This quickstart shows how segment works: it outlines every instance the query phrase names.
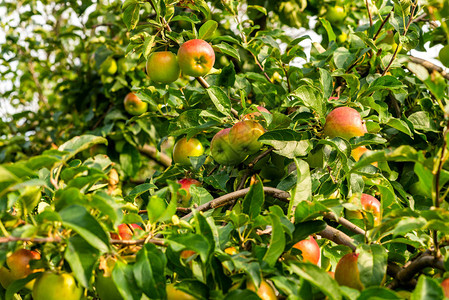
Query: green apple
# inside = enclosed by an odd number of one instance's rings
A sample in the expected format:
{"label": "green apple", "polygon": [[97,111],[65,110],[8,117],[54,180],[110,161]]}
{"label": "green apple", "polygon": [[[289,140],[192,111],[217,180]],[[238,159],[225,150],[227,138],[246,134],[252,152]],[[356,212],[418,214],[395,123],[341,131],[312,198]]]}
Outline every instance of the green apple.
{"label": "green apple", "polygon": [[167,300],[194,300],[197,299],[193,296],[183,291],[176,289],[175,284],[171,283],[173,284],[169,284],[166,286]]}
{"label": "green apple", "polygon": [[213,138],[211,142],[211,154],[215,161],[220,164],[225,165],[236,165],[242,162],[246,158],[247,154],[234,150],[229,141],[229,133],[232,128],[227,128],[218,132]]}
{"label": "green apple", "polygon": [[100,66],[100,74],[105,75],[114,75],[117,71],[117,64],[114,58],[110,57],[109,56]]}
{"label": "green apple", "polygon": [[70,274],[66,273],[62,273],[58,274],[48,271],[40,276],[36,281],[33,288],[32,295],[34,300],[80,300],[82,296],[82,290],[77,284],[74,277]]}
{"label": "green apple", "polygon": [[331,111],[326,117],[324,129],[324,135],[331,137],[329,138],[340,137],[344,138],[348,140],[353,137],[358,136],[363,136],[367,131],[366,126],[360,115],[358,111],[352,108],[348,107],[338,107]]}
{"label": "green apple", "polygon": [[178,59],[179,65],[183,73],[186,75],[197,77],[206,75],[212,68],[214,64],[215,60],[215,54],[213,49],[210,44],[203,40],[199,39],[194,39],[186,42],[181,45],[178,51]]}
{"label": "green apple", "polygon": [[184,166],[190,166],[191,164],[189,157],[195,157],[200,156],[204,154],[204,148],[201,142],[197,139],[192,137],[188,141],[186,137],[183,137],[175,143],[173,150],[173,160],[174,162]]}
{"label": "green apple", "polygon": [[140,115],[146,112],[148,107],[148,104],[140,99],[137,95],[132,92],[129,92],[124,99],[124,105],[125,109],[129,114],[134,115]]}
{"label": "green apple", "polygon": [[359,254],[354,253],[350,253],[345,255],[341,258],[337,264],[335,271],[335,280],[341,285],[349,287],[355,289],[363,291],[364,287],[360,279],[359,271],[358,266],[358,262],[357,264]]}
{"label": "green apple", "polygon": [[345,19],[346,15],[346,13],[344,7],[337,5],[335,6],[328,6],[327,9],[325,16],[328,21],[332,23],[337,23],[341,22]]}
{"label": "green apple", "polygon": [[262,125],[255,121],[249,120],[245,120],[237,123],[230,129],[229,134],[229,142],[232,147],[236,152],[245,154],[250,155],[256,153],[262,147],[262,143],[259,142],[258,139],[265,131]]}
{"label": "green apple", "polygon": [[445,45],[439,52],[439,59],[443,65],[449,68],[449,45]]}
{"label": "green apple", "polygon": [[167,84],[175,81],[179,78],[180,74],[180,69],[178,63],[177,56],[173,53],[169,51],[163,51],[159,52],[153,52],[148,58],[146,65],[146,69],[147,73],[151,80],[156,82],[163,83]]}

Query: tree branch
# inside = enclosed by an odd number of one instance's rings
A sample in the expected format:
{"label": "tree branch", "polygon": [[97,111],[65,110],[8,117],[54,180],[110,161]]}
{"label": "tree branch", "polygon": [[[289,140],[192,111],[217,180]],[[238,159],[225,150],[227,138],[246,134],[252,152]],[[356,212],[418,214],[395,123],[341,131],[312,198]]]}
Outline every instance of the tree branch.
{"label": "tree branch", "polygon": [[[249,192],[250,188],[246,188],[233,192],[229,193],[204,204],[199,206],[196,210],[201,211],[205,211],[223,206],[232,202],[237,199],[245,196]],[[264,193],[271,196],[279,199],[284,202],[289,202],[290,195],[288,192],[278,189],[270,187],[263,187]],[[193,212],[189,213],[181,219],[187,219],[193,216]]]}
{"label": "tree branch", "polygon": [[348,229],[357,234],[360,234],[365,236],[366,234],[365,230],[364,230],[343,217],[338,218],[334,213],[330,212],[327,212],[323,214],[324,217],[337,222]]}
{"label": "tree branch", "polygon": [[325,238],[332,241],[336,243],[336,244],[345,245],[349,247],[353,250],[355,250],[356,246],[353,239],[344,233],[328,225],[324,230],[318,233],[317,234],[324,238]]}
{"label": "tree branch", "polygon": [[159,152],[156,148],[156,147],[148,145],[144,145],[143,147],[139,147],[139,151],[143,154],[147,156],[155,161],[164,167],[168,167],[171,166],[172,160],[169,156],[162,152]]}
{"label": "tree branch", "polygon": [[449,80],[449,75],[448,73],[444,71],[444,69],[430,62],[423,59],[411,56],[410,55],[409,59],[411,62],[422,65],[424,67],[430,72],[435,71],[439,72],[442,76],[448,80]]}
{"label": "tree branch", "polygon": [[[208,89],[210,86],[204,78],[200,76],[201,77],[195,77],[195,78],[200,84],[203,88]],[[239,118],[239,114],[238,114],[237,110],[236,110],[232,108],[231,109],[231,113],[237,118]]]}

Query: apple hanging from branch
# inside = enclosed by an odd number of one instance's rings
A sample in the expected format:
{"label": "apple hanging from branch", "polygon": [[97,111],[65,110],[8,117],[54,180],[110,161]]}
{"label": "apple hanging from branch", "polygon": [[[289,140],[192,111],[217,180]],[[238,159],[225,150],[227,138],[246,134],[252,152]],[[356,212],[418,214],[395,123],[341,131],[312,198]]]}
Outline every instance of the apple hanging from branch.
{"label": "apple hanging from branch", "polygon": [[195,77],[203,76],[207,74],[212,68],[214,64],[215,60],[215,53],[211,45],[205,41],[201,39],[194,39],[186,42],[181,45],[178,51],[178,58],[179,66],[182,70],[183,74]]}
{"label": "apple hanging from branch", "polygon": [[180,70],[177,57],[175,54],[169,51],[161,51],[159,52],[153,52],[148,58],[146,65],[146,69],[147,73],[151,80],[156,82],[163,83],[167,84],[175,81],[179,78],[180,74]]}
{"label": "apple hanging from branch", "polygon": [[187,138],[183,137],[176,142],[173,149],[173,160],[174,162],[184,166],[190,166],[191,164],[189,157],[196,157],[200,156],[204,154],[204,148],[201,142],[197,139],[193,137],[187,140]]}

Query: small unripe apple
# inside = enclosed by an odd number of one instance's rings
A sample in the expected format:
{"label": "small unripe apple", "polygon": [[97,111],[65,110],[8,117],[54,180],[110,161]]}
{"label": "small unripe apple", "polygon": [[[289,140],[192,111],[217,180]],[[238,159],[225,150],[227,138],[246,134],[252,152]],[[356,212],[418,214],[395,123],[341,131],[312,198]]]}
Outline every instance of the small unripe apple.
{"label": "small unripe apple", "polygon": [[197,77],[206,75],[212,68],[214,64],[215,60],[215,54],[213,49],[210,44],[203,40],[199,39],[194,39],[186,42],[181,45],[178,51],[178,59],[179,65],[183,73],[186,75]]}
{"label": "small unripe apple", "polygon": [[148,103],[145,102],[140,99],[137,95],[132,92],[129,92],[124,99],[124,105],[125,109],[129,114],[134,115],[140,115],[146,112],[148,107]]}
{"label": "small unripe apple", "polygon": [[263,300],[273,300],[277,299],[274,289],[264,280],[262,280],[259,287],[256,292],[256,290],[256,288],[253,282],[249,280],[247,280],[247,289],[253,291],[257,293],[258,296]]}
{"label": "small unripe apple", "polygon": [[175,143],[173,150],[173,160],[174,162],[184,166],[188,166],[192,164],[191,163],[189,157],[195,157],[200,156],[204,154],[204,148],[201,142],[197,139],[192,137],[188,141],[186,137],[183,137]]}
{"label": "small unripe apple", "polygon": [[173,53],[169,51],[162,51],[160,52],[153,52],[148,58],[146,65],[146,69],[147,73],[151,80],[158,82],[167,84],[175,81],[179,78],[180,74],[180,69],[178,63],[177,56]]}
{"label": "small unripe apple", "polygon": [[138,231],[143,231],[143,230],[139,225],[135,224],[120,224],[118,227],[118,234],[114,233],[111,233],[111,239],[129,240],[133,239],[134,236],[139,236],[141,232]]}
{"label": "small unripe apple", "polygon": [[173,283],[166,285],[167,300],[195,300],[197,299],[193,296],[183,291],[176,289],[175,284]]}
{"label": "small unripe apple", "polygon": [[337,6],[329,6],[327,7],[327,11],[325,16],[328,21],[332,23],[338,23],[344,20],[346,16],[346,13],[344,7],[336,5]]}
{"label": "small unripe apple", "polygon": [[101,64],[100,69],[100,74],[105,75],[114,75],[117,71],[117,64],[115,60],[111,57],[109,57]]}
{"label": "small unripe apple", "polygon": [[321,251],[319,246],[315,239],[311,236],[309,236],[309,238],[302,240],[297,243],[292,247],[301,251],[301,254],[304,262],[309,262],[314,264],[317,265],[320,259],[321,255]]}
{"label": "small unripe apple", "polygon": [[71,274],[65,273],[58,274],[48,271],[44,273],[37,279],[33,289],[32,294],[34,300],[80,300],[82,296],[82,290],[77,284],[74,277]]}
{"label": "small unripe apple", "polygon": [[348,107],[338,107],[333,110],[326,116],[326,120],[324,128],[324,135],[328,136],[331,138],[337,137],[341,137],[349,140],[351,138],[357,136],[363,136],[367,131],[366,126],[361,117],[358,111],[352,108]]}
{"label": "small unripe apple", "polygon": [[[362,194],[361,197],[360,202],[364,210],[372,213],[374,218],[374,226],[378,226],[381,222],[381,204],[379,200],[378,200],[374,197],[368,194]],[[346,211],[346,217],[349,219],[363,219],[363,216],[361,212],[357,211]]]}
{"label": "small unripe apple", "polygon": [[242,119],[245,120],[251,120],[255,119],[260,116],[261,116],[261,113],[259,112],[270,113],[266,108],[261,106],[257,106],[257,111],[244,115]]}
{"label": "small unripe apple", "polygon": [[255,121],[251,120],[245,120],[237,123],[230,129],[229,134],[229,142],[235,152],[242,153],[249,155],[256,153],[262,147],[262,143],[257,141],[260,136],[265,133],[263,126],[259,123]]}
{"label": "small unripe apple", "polygon": [[186,193],[186,195],[180,195],[181,205],[181,206],[186,207],[189,205],[189,202],[191,198],[190,192],[189,190],[191,185],[200,186],[201,186],[201,183],[197,180],[190,178],[183,178],[178,181],[179,185],[180,183],[181,185],[180,191],[181,189],[184,190]]}
{"label": "small unripe apple", "polygon": [[358,265],[357,263],[359,254],[354,253],[350,253],[343,256],[338,263],[336,267],[334,275],[337,282],[341,285],[347,286],[359,290],[363,290],[364,286],[360,280]]}
{"label": "small unripe apple", "polygon": [[236,165],[242,162],[246,158],[247,154],[240,152],[235,151],[231,145],[229,139],[229,133],[232,128],[227,128],[218,132],[213,138],[211,142],[211,154],[216,162],[222,165]]}

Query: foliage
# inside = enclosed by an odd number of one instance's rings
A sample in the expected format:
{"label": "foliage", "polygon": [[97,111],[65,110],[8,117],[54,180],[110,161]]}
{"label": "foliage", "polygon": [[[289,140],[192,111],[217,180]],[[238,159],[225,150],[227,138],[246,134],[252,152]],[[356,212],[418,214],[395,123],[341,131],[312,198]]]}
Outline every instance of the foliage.
{"label": "foliage", "polygon": [[[449,2],[440,0],[424,2],[399,0],[357,1],[342,0],[284,1],[177,0],[75,1],[24,1],[2,1],[8,15],[1,23],[7,39],[1,47],[0,67],[1,79],[10,81],[13,87],[3,95],[18,112],[4,116],[0,123],[0,266],[14,250],[24,247],[38,251],[42,257],[31,268],[73,273],[88,300],[98,298],[95,277],[109,276],[123,299],[164,299],[169,283],[199,299],[231,299],[257,296],[246,288],[246,280],[258,285],[266,278],[282,298],[293,299],[403,299],[439,299],[444,296],[440,284],[449,269],[448,190],[449,173],[447,145],[449,78],[441,68],[411,56],[410,50],[426,51],[424,45],[447,45],[449,38]],[[182,43],[195,37],[210,42],[216,54],[215,66],[203,79],[183,75],[170,85],[152,82],[144,71],[147,58],[156,50],[176,53]],[[216,132],[231,127],[246,114],[256,111],[259,105],[271,111],[255,118],[267,130],[259,139],[263,147],[236,166],[221,166],[210,157],[210,143]],[[339,105],[355,108],[365,120],[368,133],[360,137],[331,139],[322,134],[326,115]],[[340,258],[354,250],[359,254],[358,267],[364,288],[361,292],[339,284],[326,273],[334,270]],[[206,150],[203,156],[190,157],[191,165],[170,164],[174,143],[184,137],[197,137]],[[382,223],[375,227],[372,213],[364,211],[361,219],[344,220],[345,211],[360,210],[360,193],[372,194],[382,202]],[[295,243],[315,234],[321,249],[320,267],[301,261],[300,252],[290,251]],[[41,275],[35,273],[0,289],[2,299],[30,299],[31,293],[24,285]],[[148,111],[138,116],[128,115],[122,101],[131,90],[148,104]],[[145,229],[131,240],[112,239],[110,235],[122,224],[138,224]],[[201,186],[191,185],[189,208],[178,207],[178,200],[187,194],[176,181],[185,177],[199,179]],[[344,9],[345,19],[329,17],[328,9],[337,5]],[[355,162],[351,151],[363,145],[370,150]],[[299,33],[295,28],[309,29],[321,42]]]}

